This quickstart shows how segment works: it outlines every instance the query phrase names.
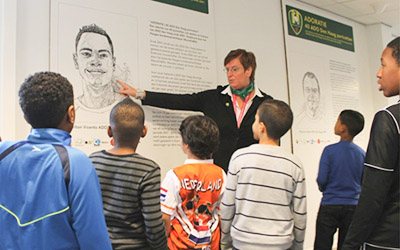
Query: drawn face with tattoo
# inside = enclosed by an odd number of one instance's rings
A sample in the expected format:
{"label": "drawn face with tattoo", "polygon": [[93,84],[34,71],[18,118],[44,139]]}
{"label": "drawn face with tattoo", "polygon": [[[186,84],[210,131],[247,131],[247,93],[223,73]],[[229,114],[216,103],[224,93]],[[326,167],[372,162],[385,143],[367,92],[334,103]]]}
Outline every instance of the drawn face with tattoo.
{"label": "drawn face with tattoo", "polygon": [[115,58],[113,55],[112,49],[106,37],[100,34],[89,32],[87,32],[82,34],[81,38],[77,44],[76,51],[74,55],[75,68],[78,69],[81,76],[85,83],[89,85],[88,87],[94,89],[103,89],[107,85],[112,84],[112,80],[115,67]]}

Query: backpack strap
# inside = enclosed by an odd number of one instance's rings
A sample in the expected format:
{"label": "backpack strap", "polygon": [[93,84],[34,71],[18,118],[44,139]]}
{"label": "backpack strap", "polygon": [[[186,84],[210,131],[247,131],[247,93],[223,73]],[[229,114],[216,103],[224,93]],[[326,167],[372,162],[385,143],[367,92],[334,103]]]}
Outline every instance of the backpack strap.
{"label": "backpack strap", "polygon": [[27,141],[20,141],[12,145],[0,154],[0,161],[4,158],[9,154],[21,146],[27,143]]}
{"label": "backpack strap", "polygon": [[64,146],[56,144],[52,144],[53,146],[56,150],[60,158],[63,168],[64,178],[67,191],[67,194],[69,189],[70,175],[70,164],[67,150],[66,149]]}

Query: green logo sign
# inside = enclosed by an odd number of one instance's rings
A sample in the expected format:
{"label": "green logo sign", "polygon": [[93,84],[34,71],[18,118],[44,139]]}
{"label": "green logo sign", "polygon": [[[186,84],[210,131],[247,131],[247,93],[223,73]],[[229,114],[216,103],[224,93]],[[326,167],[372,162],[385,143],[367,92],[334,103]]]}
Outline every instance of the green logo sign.
{"label": "green logo sign", "polygon": [[305,39],[327,45],[343,49],[354,52],[354,40],[352,27],[327,18],[319,15],[286,5],[287,19],[287,28],[288,34],[300,39]]}
{"label": "green logo sign", "polygon": [[290,28],[291,28],[296,35],[298,35],[301,33],[303,26],[303,18],[300,12],[295,9],[291,9],[288,13],[288,19]]}
{"label": "green logo sign", "polygon": [[200,12],[207,14],[209,13],[208,4],[208,0],[152,0],[155,1],[160,2],[176,6],[192,10]]}

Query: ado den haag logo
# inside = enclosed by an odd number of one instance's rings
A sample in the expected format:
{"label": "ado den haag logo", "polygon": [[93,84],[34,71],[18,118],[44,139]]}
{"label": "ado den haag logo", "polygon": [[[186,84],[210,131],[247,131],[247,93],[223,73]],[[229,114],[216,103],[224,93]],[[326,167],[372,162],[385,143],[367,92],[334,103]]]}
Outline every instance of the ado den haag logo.
{"label": "ado den haag logo", "polygon": [[291,28],[296,35],[299,35],[302,30],[303,26],[303,18],[300,12],[295,9],[291,9],[290,11],[289,9],[288,16],[289,24]]}

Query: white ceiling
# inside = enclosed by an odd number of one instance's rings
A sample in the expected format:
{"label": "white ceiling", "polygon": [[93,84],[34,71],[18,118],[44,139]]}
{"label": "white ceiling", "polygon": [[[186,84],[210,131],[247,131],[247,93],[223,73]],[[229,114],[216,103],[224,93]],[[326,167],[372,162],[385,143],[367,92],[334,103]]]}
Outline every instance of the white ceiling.
{"label": "white ceiling", "polygon": [[336,14],[341,16],[366,25],[378,23],[382,23],[392,27],[392,31],[393,35],[400,36],[400,0],[299,0],[300,2],[304,2],[319,8]]}

